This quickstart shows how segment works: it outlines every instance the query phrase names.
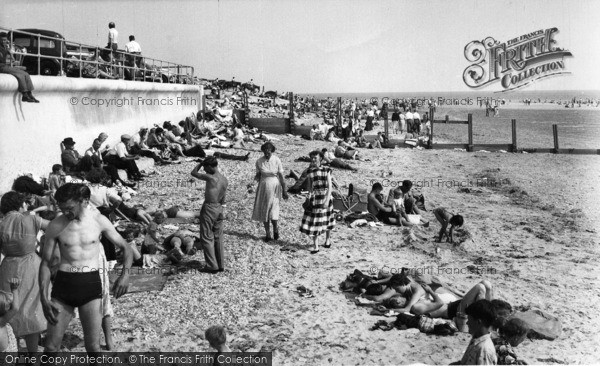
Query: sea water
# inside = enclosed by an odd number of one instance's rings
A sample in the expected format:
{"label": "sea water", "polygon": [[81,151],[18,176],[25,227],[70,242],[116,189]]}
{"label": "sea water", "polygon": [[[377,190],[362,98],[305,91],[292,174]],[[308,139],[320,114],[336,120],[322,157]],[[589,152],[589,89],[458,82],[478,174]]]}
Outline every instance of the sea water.
{"label": "sea water", "polygon": [[[452,120],[466,120],[468,113],[472,114],[473,124],[473,138],[475,144],[491,143],[508,144],[512,142],[511,120],[515,118],[517,125],[517,144],[519,148],[554,148],[552,125],[557,124],[560,148],[577,148],[600,149],[600,106],[595,107],[600,99],[600,91],[519,91],[508,93],[482,92],[420,92],[366,93],[342,93],[302,94],[302,96],[313,96],[318,99],[337,98],[364,100],[378,100],[380,106],[385,97],[391,100],[401,98],[423,100],[434,99],[438,104],[435,117],[436,120],[444,119],[446,114]],[[467,143],[467,125],[454,125],[434,124],[434,142],[448,142]],[[493,117],[493,113],[486,117],[485,106],[477,101],[483,101],[487,98],[499,101],[499,117]],[[564,106],[573,100],[593,100],[594,104],[588,105],[575,103],[573,107],[570,103],[568,109]],[[429,110],[427,102],[416,108],[422,115]],[[531,104],[525,106],[524,99],[531,99]],[[457,101],[460,103],[439,103],[439,101]]]}

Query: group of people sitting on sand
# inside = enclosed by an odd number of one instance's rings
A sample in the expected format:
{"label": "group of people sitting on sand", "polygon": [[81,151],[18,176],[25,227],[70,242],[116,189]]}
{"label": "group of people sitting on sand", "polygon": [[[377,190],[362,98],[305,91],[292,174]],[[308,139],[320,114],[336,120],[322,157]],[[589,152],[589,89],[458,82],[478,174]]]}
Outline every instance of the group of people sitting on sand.
{"label": "group of people sitting on sand", "polygon": [[[160,165],[178,161],[179,156],[204,158],[201,162],[206,165],[207,172],[217,165],[216,158],[247,161],[249,155],[231,155],[207,149],[218,144],[210,139],[221,141],[221,136],[236,137],[230,125],[220,125],[215,128],[207,127],[204,120],[199,121],[191,117],[175,126],[168,122],[149,130],[144,126],[132,136],[128,134],[121,135],[120,141],[111,147],[107,143],[108,134],[102,132],[82,156],[76,149],[73,138],[65,138],[61,143],[61,164],[54,164],[48,178],[38,182],[27,174],[14,179],[12,190],[2,196],[1,211],[4,216],[0,224],[0,244],[6,257],[0,265],[0,290],[10,291],[14,286],[16,299],[12,306],[19,310],[16,314],[11,313],[15,336],[25,338],[31,352],[37,351],[39,336],[46,328],[60,323],[63,330],[67,328],[61,310],[47,301],[50,293],[39,293],[44,286],[37,285],[38,273],[41,269],[39,253],[48,260],[48,280],[65,271],[61,259],[64,247],[47,254],[47,243],[65,235],[66,231],[47,230],[51,224],[67,224],[77,217],[94,218],[88,223],[67,226],[75,230],[89,230],[95,241],[102,245],[98,268],[102,275],[102,284],[98,286],[103,331],[107,349],[113,348],[111,326],[112,308],[110,304],[108,273],[116,264],[119,248],[123,258],[123,268],[128,270],[130,266],[152,266],[151,259],[154,254],[162,253],[164,258],[159,264],[168,262],[175,264],[202,248],[207,257],[202,235],[182,227],[160,238],[157,225],[168,219],[202,219],[202,212],[186,211],[174,206],[167,209],[151,211],[127,202],[136,192],[133,181],[142,181],[145,177],[137,165],[141,156],[152,158]],[[72,309],[82,307],[80,311],[86,334],[86,350],[95,352],[99,334],[90,334],[88,303],[76,297],[86,294],[63,284],[61,288],[57,283],[70,279],[57,279],[51,297],[60,299]],[[125,293],[123,284],[129,274],[124,271],[115,284],[115,298]],[[53,335],[47,338],[46,349],[53,350],[60,345],[60,340]],[[46,239],[37,240],[39,230],[44,231]],[[120,219],[119,235],[113,224]],[[136,242],[141,233],[145,235],[141,244]],[[20,283],[8,282],[13,277],[20,279]],[[102,235],[94,235],[96,229],[102,230]],[[0,336],[1,347],[5,338]]]}
{"label": "group of people sitting on sand", "polygon": [[[367,210],[380,221],[386,224],[408,227],[419,225],[429,227],[429,222],[423,219],[423,211],[426,211],[424,204],[424,198],[422,194],[418,194],[413,191],[413,183],[409,180],[404,180],[400,186],[390,189],[389,193],[386,198],[383,194],[383,185],[379,182],[374,183],[368,196],[368,201]],[[435,217],[441,225],[437,240],[440,243],[445,235],[447,237],[447,241],[454,244],[453,231],[457,228],[461,227],[465,221],[461,215],[450,213],[445,207],[438,207],[433,212]],[[448,225],[450,228],[448,232]]]}
{"label": "group of people sitting on sand", "polygon": [[[352,291],[373,302],[384,310],[393,310],[399,314],[398,318],[406,326],[412,322],[421,323],[426,319],[445,319],[453,322],[457,330],[470,332],[473,338],[461,360],[453,364],[525,364],[511,348],[518,346],[527,336],[529,329],[528,325],[520,319],[512,317],[514,309],[508,302],[495,298],[492,284],[486,280],[476,283],[463,297],[446,288],[440,283],[419,274],[414,279],[406,268],[399,273],[379,272],[375,278],[356,270],[341,285],[343,291]],[[412,319],[407,313],[414,315]]]}

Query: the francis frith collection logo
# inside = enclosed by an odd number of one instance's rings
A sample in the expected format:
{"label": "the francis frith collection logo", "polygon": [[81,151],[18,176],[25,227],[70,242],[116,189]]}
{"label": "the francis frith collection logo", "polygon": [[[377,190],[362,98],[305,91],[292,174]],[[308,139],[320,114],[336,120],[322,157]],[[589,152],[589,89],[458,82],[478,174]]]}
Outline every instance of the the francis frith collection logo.
{"label": "the francis frith collection logo", "polygon": [[558,31],[557,27],[556,28],[542,29],[514,38],[502,43],[489,36],[481,41],[473,41],[465,46],[464,53],[467,60],[473,63],[464,70],[463,79],[467,86],[474,88],[479,88],[499,81],[505,91],[517,89],[527,85],[536,80],[555,75],[566,74],[564,57],[573,55],[568,51],[556,46],[554,36]]}

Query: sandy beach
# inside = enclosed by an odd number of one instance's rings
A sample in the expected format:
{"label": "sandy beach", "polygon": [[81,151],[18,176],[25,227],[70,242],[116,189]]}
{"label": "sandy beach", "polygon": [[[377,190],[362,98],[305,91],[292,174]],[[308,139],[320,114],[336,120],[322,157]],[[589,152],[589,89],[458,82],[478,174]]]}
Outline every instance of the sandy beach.
{"label": "sandy beach", "polygon": [[[426,219],[434,220],[431,209],[443,206],[463,214],[466,221],[462,234],[464,242],[457,248],[441,245],[439,255],[435,252],[433,238],[439,229],[436,222],[429,228],[411,230],[394,227],[352,229],[340,223],[333,232],[333,247],[314,256],[309,253],[308,239],[299,233],[302,196],[293,196],[282,204],[281,241],[264,244],[262,224],[249,221],[255,196],[246,189],[254,174],[254,161],[262,154],[255,150],[247,163],[220,161],[222,170],[230,182],[225,238],[228,265],[227,272],[212,276],[191,271],[170,276],[163,292],[131,294],[115,301],[114,333],[118,351],[186,350],[191,351],[209,350],[202,332],[209,326],[220,322],[228,328],[232,349],[242,351],[273,351],[274,364],[444,364],[460,359],[470,337],[465,333],[447,337],[430,336],[415,330],[368,331],[380,317],[368,315],[368,311],[347,300],[337,286],[355,268],[368,272],[380,268],[432,268],[457,288],[466,290],[483,278],[490,280],[496,286],[496,295],[518,308],[537,308],[557,316],[562,322],[563,334],[555,341],[527,340],[517,348],[518,354],[530,363],[600,363],[597,350],[600,304],[597,289],[600,284],[597,268],[600,214],[596,208],[600,198],[600,157],[575,155],[477,153],[399,149],[361,150],[372,162],[357,162],[358,173],[335,170],[334,175],[343,187],[351,183],[366,189],[389,168],[388,186],[407,178],[421,184],[427,207]],[[163,207],[178,204],[190,210],[198,210],[202,204],[203,184],[178,186],[168,189],[142,188],[132,202]],[[301,170],[307,165],[293,160],[326,143],[301,140],[297,137],[281,136],[276,145],[285,169]],[[194,162],[158,168],[162,174],[147,179],[146,188],[154,181],[188,180]],[[68,350],[84,350],[80,322],[73,320],[63,343]],[[301,285],[313,290],[315,298],[301,298],[295,289]],[[481,273],[466,273],[465,267],[475,265]],[[190,261],[203,261],[202,254],[196,254]],[[492,179],[503,184],[477,184]]]}

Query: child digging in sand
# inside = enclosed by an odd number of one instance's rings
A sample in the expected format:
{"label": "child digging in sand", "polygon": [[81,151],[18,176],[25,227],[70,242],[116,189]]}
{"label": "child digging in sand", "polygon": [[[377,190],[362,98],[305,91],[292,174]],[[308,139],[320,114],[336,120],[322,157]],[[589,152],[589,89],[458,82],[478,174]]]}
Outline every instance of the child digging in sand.
{"label": "child digging in sand", "polygon": [[[436,218],[440,223],[442,227],[441,228],[437,242],[441,242],[445,234],[447,237],[447,241],[453,244],[455,244],[453,240],[453,231],[455,227],[461,227],[465,221],[461,215],[451,215],[445,208],[441,207],[434,210],[433,212]],[[451,226],[448,234],[446,230],[449,223]]]}
{"label": "child digging in sand", "polygon": [[14,293],[21,282],[16,278],[10,280],[11,293],[0,291],[0,352],[6,352],[9,345],[9,340],[7,324],[18,312],[19,305],[17,297]]}

